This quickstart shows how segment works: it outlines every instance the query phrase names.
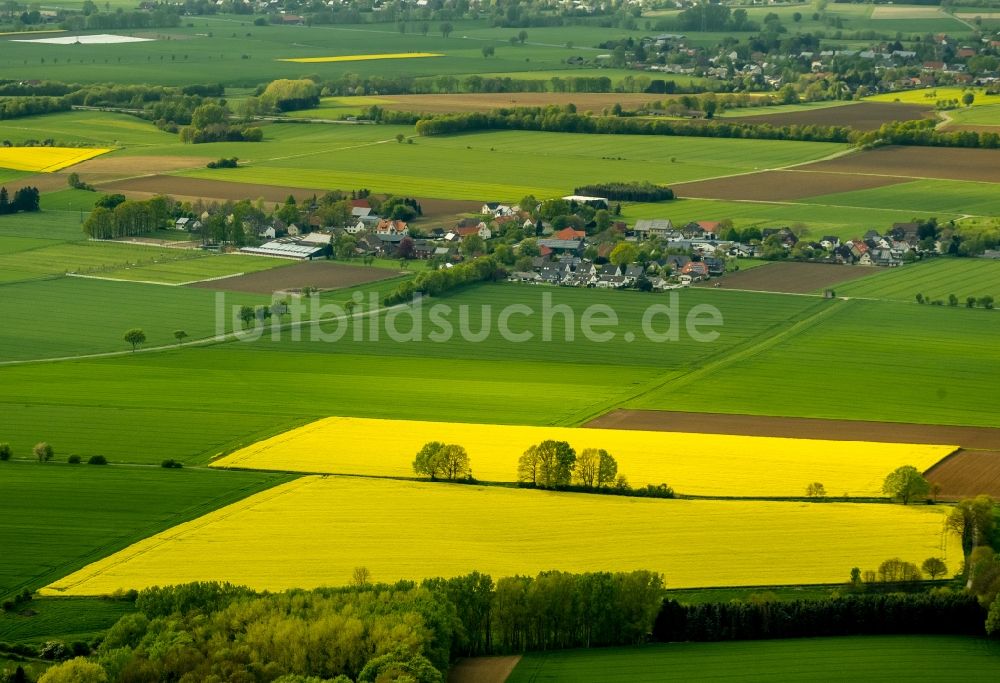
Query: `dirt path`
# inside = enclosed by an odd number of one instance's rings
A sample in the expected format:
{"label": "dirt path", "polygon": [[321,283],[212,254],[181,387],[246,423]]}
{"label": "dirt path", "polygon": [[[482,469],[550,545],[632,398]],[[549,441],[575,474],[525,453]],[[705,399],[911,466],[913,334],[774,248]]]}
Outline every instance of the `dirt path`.
{"label": "dirt path", "polygon": [[459,662],[450,669],[448,675],[448,683],[503,683],[510,675],[520,660],[521,656],[499,656],[497,657],[480,657],[464,659]]}
{"label": "dirt path", "polygon": [[968,449],[1000,449],[1000,428],[917,424],[761,416],[754,415],[618,409],[587,422],[584,427],[664,431],[839,440],[852,441],[859,440],[877,442],[958,445]]}

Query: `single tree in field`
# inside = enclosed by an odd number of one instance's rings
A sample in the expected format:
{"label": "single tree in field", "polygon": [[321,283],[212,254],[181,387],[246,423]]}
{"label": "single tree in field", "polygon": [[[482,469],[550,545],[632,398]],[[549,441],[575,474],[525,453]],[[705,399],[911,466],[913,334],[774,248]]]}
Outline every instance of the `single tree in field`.
{"label": "single tree in field", "polygon": [[922,571],[926,574],[933,580],[940,576],[944,576],[947,572],[947,567],[943,560],[936,557],[930,557],[923,562],[921,566]]}
{"label": "single tree in field", "polygon": [[599,453],[599,458],[596,482],[596,488],[610,487],[616,480],[618,472],[618,466],[615,458],[606,451],[602,449]]}
{"label": "single tree in field", "polygon": [[182,341],[190,335],[183,330],[176,330],[173,334],[179,345]]}
{"label": "single tree in field", "polygon": [[488,58],[495,55],[495,47],[491,45],[484,45],[481,51],[484,58]]}
{"label": "single tree in field", "polygon": [[518,482],[527,484],[538,485],[539,465],[538,445],[531,445],[519,459],[518,465],[517,476]]}
{"label": "single tree in field", "polygon": [[453,25],[449,22],[443,22],[439,27],[442,35],[444,38],[448,38],[450,34],[453,30]]}
{"label": "single tree in field", "polygon": [[405,140],[405,135],[402,133],[398,133],[395,137],[397,143],[401,143]]}
{"label": "single tree in field", "polygon": [[11,459],[12,455],[12,449],[9,443],[0,443],[0,461],[7,461]]}
{"label": "single tree in field", "polygon": [[520,32],[519,30],[517,37],[519,42],[523,45],[526,41],[528,34],[526,30],[521,30]]}
{"label": "single tree in field", "polygon": [[568,442],[551,440],[547,440],[540,443],[537,448],[538,458],[538,472],[536,484],[544,488],[555,488],[565,486],[570,484],[576,457],[575,451]]}
{"label": "single tree in field", "polygon": [[879,581],[885,583],[892,583],[918,581],[921,579],[920,571],[915,564],[901,560],[900,558],[892,558],[881,563],[878,569],[877,576]]}
{"label": "single tree in field", "polygon": [[134,328],[127,331],[124,335],[124,340],[132,346],[133,352],[146,341],[146,336],[143,330],[138,328]]}
{"label": "single tree in field", "polygon": [[370,584],[371,576],[369,569],[363,566],[358,567],[355,567],[352,573],[352,585],[359,588],[362,588]]}
{"label": "single tree in field", "polygon": [[456,444],[447,444],[439,453],[439,458],[441,465],[441,473],[443,477],[449,480],[454,480],[466,478],[471,476],[471,468],[469,456],[465,448]]}
{"label": "single tree in field", "polygon": [[897,468],[886,477],[884,481],[882,491],[891,497],[900,500],[905,506],[911,499],[926,495],[930,490],[930,484],[916,468],[908,465]]}
{"label": "single tree in field", "polygon": [[812,498],[821,498],[826,497],[826,493],[824,485],[819,482],[813,482],[806,487],[806,496]]}
{"label": "single tree in field", "polygon": [[[239,315],[244,327],[248,326],[256,320],[256,312],[253,306],[246,305],[241,306]],[[309,288],[303,288],[306,297],[311,295],[305,291]]]}
{"label": "single tree in field", "polygon": [[52,459],[54,455],[54,451],[51,445],[46,442],[40,442],[33,447],[33,453],[39,462],[46,462]]}
{"label": "single tree in field", "polygon": [[581,451],[577,457],[574,472],[574,482],[580,486],[591,488],[595,486],[600,457],[598,449],[588,448]]}
{"label": "single tree in field", "polygon": [[971,92],[967,92],[963,94],[961,101],[967,107],[971,106],[975,99],[975,95]]}
{"label": "single tree in field", "polygon": [[433,481],[442,472],[441,452],[445,449],[446,445],[441,442],[433,441],[425,444],[417,454],[413,463],[413,469],[415,473],[429,476]]}

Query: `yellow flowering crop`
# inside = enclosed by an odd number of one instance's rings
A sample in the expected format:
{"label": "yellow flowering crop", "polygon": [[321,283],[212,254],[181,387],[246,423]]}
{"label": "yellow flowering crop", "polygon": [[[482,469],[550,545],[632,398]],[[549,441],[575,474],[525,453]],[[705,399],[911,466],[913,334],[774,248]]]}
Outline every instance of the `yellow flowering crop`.
{"label": "yellow flowering crop", "polygon": [[499,577],[555,569],[578,572],[647,569],[664,573],[668,587],[789,584],[847,581],[851,567],[874,568],[893,556],[918,564],[930,556],[944,557],[950,569],[958,569],[962,553],[955,537],[941,534],[947,507],[873,504],[651,499],[467,485],[346,477],[310,476],[290,482],[146,539],[43,588],[46,595],[97,595],[125,589],[208,580],[227,581],[267,590],[347,584],[355,567],[367,566],[376,582],[458,575],[477,570]]}
{"label": "yellow flowering crop", "polygon": [[412,52],[410,53],[364,54],[318,57],[288,58],[277,60],[282,61],[300,63],[318,63],[341,62],[398,59],[420,58],[431,57],[440,57],[445,55],[438,53]]}
{"label": "yellow flowering crop", "polygon": [[633,486],[666,483],[683,494],[719,496],[802,496],[810,482],[822,482],[828,495],[879,496],[885,475],[901,465],[912,465],[923,471],[951,452],[956,447],[858,442],[628,430],[515,426],[330,417],[252,445],[216,462],[215,466],[321,473],[413,477],[412,459],[426,441],[462,444],[469,454],[474,477],[483,481],[515,481],[518,459],[530,445],[547,439],[566,440],[579,452],[585,448],[604,448],[616,458],[619,473],[625,475]]}
{"label": "yellow flowering crop", "polygon": [[90,148],[73,148],[37,146],[35,147],[0,147],[0,168],[36,172],[54,172],[111,151],[110,149]]}

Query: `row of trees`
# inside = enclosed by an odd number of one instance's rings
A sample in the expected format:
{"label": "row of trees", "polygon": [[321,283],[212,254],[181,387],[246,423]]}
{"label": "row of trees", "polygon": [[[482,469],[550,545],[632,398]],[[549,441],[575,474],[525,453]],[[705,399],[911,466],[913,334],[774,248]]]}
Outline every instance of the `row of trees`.
{"label": "row of trees", "polygon": [[[54,449],[48,442],[39,442],[32,448],[32,455],[40,462],[49,462],[54,456]],[[12,446],[8,443],[0,443],[0,461],[8,461],[12,458],[14,454]]]}
{"label": "row of trees", "polygon": [[24,97],[8,98],[0,98],[0,120],[16,118],[54,112],[67,111],[72,107],[66,99],[58,97]]}
{"label": "row of trees", "polygon": [[417,133],[424,136],[460,133],[479,130],[532,130],[600,134],[654,135],[840,142],[851,142],[857,135],[847,126],[804,125],[774,126],[762,124],[714,120],[698,122],[624,117],[595,117],[570,111],[565,107],[551,106],[544,108],[536,107],[493,110],[487,113],[472,113],[435,115],[420,119],[416,124]]}
{"label": "row of trees", "polygon": [[445,269],[420,272],[414,279],[405,281],[384,297],[383,304],[392,305],[408,302],[418,293],[436,296],[472,283],[502,279],[507,274],[502,265],[492,257],[482,257]]}
{"label": "row of trees", "polygon": [[900,145],[980,148],[996,149],[1000,146],[1000,134],[995,132],[967,130],[959,131],[940,130],[935,128],[936,122],[930,119],[909,121],[897,121],[885,123],[877,130],[858,134],[855,141],[859,146]]}
{"label": "row of trees", "polygon": [[10,198],[6,187],[0,187],[0,215],[22,212],[37,212],[40,208],[40,194],[38,188],[31,186],[26,186],[16,190],[12,199]]}
{"label": "row of trees", "polygon": [[984,611],[973,595],[945,590],[927,593],[907,594],[901,593],[849,595],[820,600],[772,601],[739,601],[684,605],[672,600],[666,600],[657,618],[653,634],[656,640],[667,642],[686,641],[708,641],[852,635],[934,633],[979,635],[983,630]]}
{"label": "row of trees", "polygon": [[123,200],[110,207],[98,204],[82,225],[84,233],[94,239],[115,239],[123,237],[141,235],[165,226],[171,215],[169,200],[163,196],[157,196],[147,200]]}
{"label": "row of trees", "polygon": [[[312,676],[327,680],[368,682],[402,680],[418,683],[440,683],[451,660],[461,656],[558,648],[636,644],[647,640],[662,602],[663,577],[651,572],[569,574],[555,571],[495,580],[479,572],[455,578],[373,585],[365,568],[357,568],[352,587],[260,595],[248,589],[216,582],[147,589],[136,596],[137,612],[122,617],[89,659],[78,658],[51,668],[47,681],[220,680],[273,680],[282,676]],[[73,671],[88,672],[74,677],[60,675]]]}
{"label": "row of trees", "polygon": [[[964,304],[966,308],[974,308],[978,305],[988,310],[993,309],[995,302],[993,295],[986,295],[978,298],[973,296],[966,297]],[[932,299],[921,293],[917,293],[914,298],[918,304],[944,305],[946,301],[939,299]],[[948,306],[953,307],[959,306],[959,297],[954,294],[949,294],[947,302]]]}
{"label": "row of trees", "polygon": [[631,182],[617,182],[590,184],[575,188],[574,193],[580,195],[600,196],[612,200],[643,202],[655,202],[671,200],[675,197],[673,190],[668,187],[651,183],[647,181],[635,181]]}

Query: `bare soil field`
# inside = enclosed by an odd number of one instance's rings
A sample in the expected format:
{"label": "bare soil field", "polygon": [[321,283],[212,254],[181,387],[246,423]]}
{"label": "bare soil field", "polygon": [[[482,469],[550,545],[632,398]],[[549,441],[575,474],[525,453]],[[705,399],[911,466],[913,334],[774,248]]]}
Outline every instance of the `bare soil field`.
{"label": "bare soil field", "polygon": [[448,673],[448,683],[504,683],[513,671],[520,660],[520,656],[498,656],[494,657],[480,657],[464,659],[451,667]]}
{"label": "bare soil field", "polygon": [[311,261],[234,277],[196,283],[189,286],[213,290],[262,294],[269,294],[280,291],[314,287],[324,290],[336,289],[370,283],[397,276],[397,272],[390,269],[351,265],[325,261]]}
{"label": "bare soil field", "polygon": [[975,449],[1000,449],[1000,428],[929,425],[902,423],[757,416],[753,415],[617,409],[585,423],[584,427],[758,436],[874,442],[955,445]]}
{"label": "bare soil field", "polygon": [[291,194],[298,200],[310,199],[314,194],[320,195],[322,191],[285,186],[276,186],[162,175],[152,175],[115,181],[101,184],[100,190],[112,190],[126,194],[132,193],[138,195],[166,194],[176,199],[189,198],[213,199],[223,201],[262,198],[270,202],[282,202]]}
{"label": "bare soil field", "polygon": [[482,206],[482,202],[463,200],[456,200],[425,198],[418,198],[422,213],[420,220],[446,221],[457,218],[463,214],[478,214]]}
{"label": "bare soil field", "polygon": [[677,196],[716,199],[770,201],[790,201],[820,195],[869,189],[905,182],[909,179],[886,176],[857,176],[839,173],[805,172],[790,170],[776,170],[672,185]]}
{"label": "bare soil field", "polygon": [[915,120],[935,117],[932,109],[923,105],[888,102],[860,102],[849,105],[807,110],[797,112],[759,115],[750,117],[727,117],[719,120],[738,122],[769,124],[774,126],[797,125],[830,125],[845,126],[864,131],[877,129],[885,122]]}
{"label": "bare soil field", "polygon": [[993,182],[1000,182],[1000,150],[903,146],[889,146],[847,155],[826,161],[821,161],[801,167],[804,170],[830,172],[884,175],[908,178],[931,178]]}
{"label": "bare soil field", "polygon": [[874,7],[871,14],[871,19],[933,19],[940,18],[945,15],[938,7],[914,7],[910,6],[902,7],[884,6],[880,5]]}
{"label": "bare soil field", "polygon": [[761,267],[726,274],[723,278],[702,282],[695,286],[714,287],[718,282],[721,288],[801,294],[814,292],[844,282],[871,275],[875,270],[858,266],[812,263],[788,262],[775,262]]}
{"label": "bare soil field", "polygon": [[591,111],[597,113],[618,103],[625,109],[635,109],[639,105],[654,101],[660,101],[670,96],[636,93],[467,93],[465,94],[405,95],[379,96],[388,102],[380,106],[387,110],[410,111],[429,113],[471,112],[485,112],[493,109],[507,107],[536,107],[540,106],[574,104],[580,112]]}
{"label": "bare soil field", "polygon": [[963,449],[942,460],[927,471],[926,477],[933,484],[938,484],[941,488],[940,497],[947,499],[956,499],[984,494],[1000,498],[1000,451],[980,450],[967,450]]}

